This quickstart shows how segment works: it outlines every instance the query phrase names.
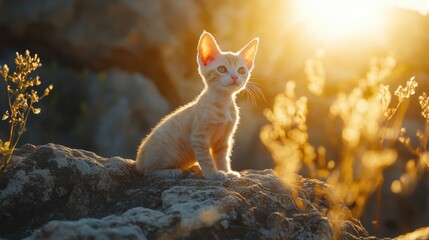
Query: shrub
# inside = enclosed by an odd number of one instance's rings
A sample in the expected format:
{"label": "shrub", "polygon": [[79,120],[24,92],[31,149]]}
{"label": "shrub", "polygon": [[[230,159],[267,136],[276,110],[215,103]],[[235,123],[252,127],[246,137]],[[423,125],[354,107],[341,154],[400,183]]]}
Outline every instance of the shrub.
{"label": "shrub", "polygon": [[9,164],[13,153],[21,137],[26,130],[26,123],[30,113],[37,114],[41,112],[40,108],[35,107],[35,104],[48,95],[53,88],[53,85],[49,85],[44,91],[42,95],[39,95],[37,91],[32,88],[41,85],[41,81],[39,76],[34,77],[30,77],[31,73],[41,66],[40,60],[36,53],[32,58],[28,49],[23,56],[17,52],[15,57],[16,72],[10,75],[8,65],[0,66],[0,73],[4,79],[8,100],[8,108],[3,115],[2,120],[8,122],[10,126],[9,137],[10,138],[5,141],[0,140],[0,152],[2,156],[0,164],[0,174]]}

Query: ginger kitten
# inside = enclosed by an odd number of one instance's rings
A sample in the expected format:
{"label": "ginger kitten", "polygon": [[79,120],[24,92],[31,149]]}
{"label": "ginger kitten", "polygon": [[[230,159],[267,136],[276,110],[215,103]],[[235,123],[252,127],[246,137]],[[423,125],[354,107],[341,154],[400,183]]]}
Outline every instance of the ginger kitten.
{"label": "ginger kitten", "polygon": [[161,120],[148,136],[144,138],[138,149],[136,164],[137,171],[144,174],[153,174],[169,178],[177,178],[183,171],[193,166],[197,161],[205,178],[212,180],[220,180],[230,176],[241,176],[238,172],[231,170],[230,157],[234,141],[234,136],[239,120],[239,112],[235,101],[237,93],[245,89],[254,65],[254,60],[258,46],[258,38],[254,39],[238,52],[222,52],[211,34],[204,31],[199,40],[197,58],[199,73],[203,80],[205,87],[199,96],[193,101],[181,107]]}

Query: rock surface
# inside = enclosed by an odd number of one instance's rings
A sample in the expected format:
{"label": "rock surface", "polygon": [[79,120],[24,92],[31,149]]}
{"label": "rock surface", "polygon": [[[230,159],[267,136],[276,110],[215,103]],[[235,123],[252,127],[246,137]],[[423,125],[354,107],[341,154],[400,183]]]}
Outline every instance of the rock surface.
{"label": "rock surface", "polygon": [[156,125],[158,121],[170,111],[168,102],[160,94],[156,87],[151,81],[140,74],[130,74],[114,68],[103,73],[100,81],[92,81],[88,91],[88,101],[89,109],[96,111],[91,114],[94,125],[88,130],[93,131],[95,150],[109,156],[113,156],[118,155],[130,158],[134,158],[136,154],[136,148],[140,143],[142,138]]}
{"label": "rock surface", "polygon": [[27,237],[31,239],[193,239],[204,237],[211,239],[340,239],[371,238],[359,222],[352,217],[348,208],[332,193],[332,189],[321,182],[298,177],[295,183],[287,183],[281,180],[270,170],[259,171],[251,170],[241,171],[242,178],[229,178],[223,181],[207,181],[196,171],[187,171],[177,179],[163,179],[150,176],[141,176],[134,172],[133,161],[117,157],[111,158],[103,158],[91,152],[69,148],[53,144],[42,145],[37,147],[28,144],[17,150],[12,163],[0,177],[0,236],[12,239]]}

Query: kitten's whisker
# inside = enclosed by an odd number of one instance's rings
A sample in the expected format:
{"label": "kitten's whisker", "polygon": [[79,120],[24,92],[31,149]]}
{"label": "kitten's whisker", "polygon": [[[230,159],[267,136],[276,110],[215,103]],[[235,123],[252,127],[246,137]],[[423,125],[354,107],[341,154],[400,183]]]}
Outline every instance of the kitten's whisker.
{"label": "kitten's whisker", "polygon": [[266,100],[265,96],[262,91],[262,88],[260,86],[256,85],[254,85],[255,92],[256,90],[262,97],[264,101],[265,103],[266,101]]}
{"label": "kitten's whisker", "polygon": [[255,88],[261,88],[261,85],[257,83],[253,82],[249,82],[249,86]]}
{"label": "kitten's whisker", "polygon": [[246,101],[250,102],[249,101],[249,92],[248,94],[249,90],[246,88],[244,88],[244,89],[246,93]]}
{"label": "kitten's whisker", "polygon": [[252,105],[255,106],[257,105],[257,97],[259,100],[259,98],[256,93],[255,90],[254,90],[252,85],[249,85],[249,92],[251,93],[252,99]]}
{"label": "kitten's whisker", "polygon": [[246,87],[245,89],[244,87],[245,93],[246,91],[247,100],[248,102],[250,98],[251,101],[253,106],[254,98],[253,100],[253,95],[249,88]]}
{"label": "kitten's whisker", "polygon": [[253,88],[252,90],[254,91],[255,95],[258,100],[261,98],[260,95],[260,93],[257,89]]}
{"label": "kitten's whisker", "polygon": [[[254,87],[254,85],[250,84],[248,86],[249,91],[253,93],[254,94],[256,94]],[[259,99],[259,96],[256,95],[256,98]]]}
{"label": "kitten's whisker", "polygon": [[249,81],[250,84],[251,82],[251,84],[261,88],[261,84],[257,82]]}
{"label": "kitten's whisker", "polygon": [[251,90],[253,98],[253,106],[255,106],[255,108],[258,104],[258,102],[256,98],[258,95],[256,94],[255,93],[253,90]]}
{"label": "kitten's whisker", "polygon": [[255,95],[252,91],[249,91],[253,93],[251,94],[252,96],[252,106],[256,107],[255,106],[257,105],[257,101]]}
{"label": "kitten's whisker", "polygon": [[259,99],[261,95],[265,103],[266,101],[266,99],[262,91],[262,89],[260,85],[260,84],[250,81],[249,81],[247,86],[249,89],[250,90],[256,95],[257,99]]}
{"label": "kitten's whisker", "polygon": [[261,97],[260,98],[261,93],[257,88],[253,87],[252,89],[254,93],[254,94],[256,97],[258,101]]}
{"label": "kitten's whisker", "polygon": [[254,103],[253,102],[253,98],[252,94],[249,89],[245,88],[246,93],[247,97],[247,101],[249,101],[250,98],[250,102]]}

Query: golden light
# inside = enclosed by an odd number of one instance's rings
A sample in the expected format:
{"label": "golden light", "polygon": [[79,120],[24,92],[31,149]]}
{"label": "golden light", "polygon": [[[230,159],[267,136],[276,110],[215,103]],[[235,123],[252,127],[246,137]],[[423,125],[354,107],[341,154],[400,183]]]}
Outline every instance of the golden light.
{"label": "golden light", "polygon": [[423,15],[427,15],[429,12],[429,1],[427,0],[397,0],[395,1],[394,1],[396,5],[404,8],[417,11],[421,14]]}
{"label": "golden light", "polygon": [[386,21],[385,15],[387,8],[387,4],[385,0],[294,0],[294,6],[295,20],[304,25],[313,37],[323,40],[336,40],[346,38],[352,38],[357,36],[378,34],[383,28]]}

